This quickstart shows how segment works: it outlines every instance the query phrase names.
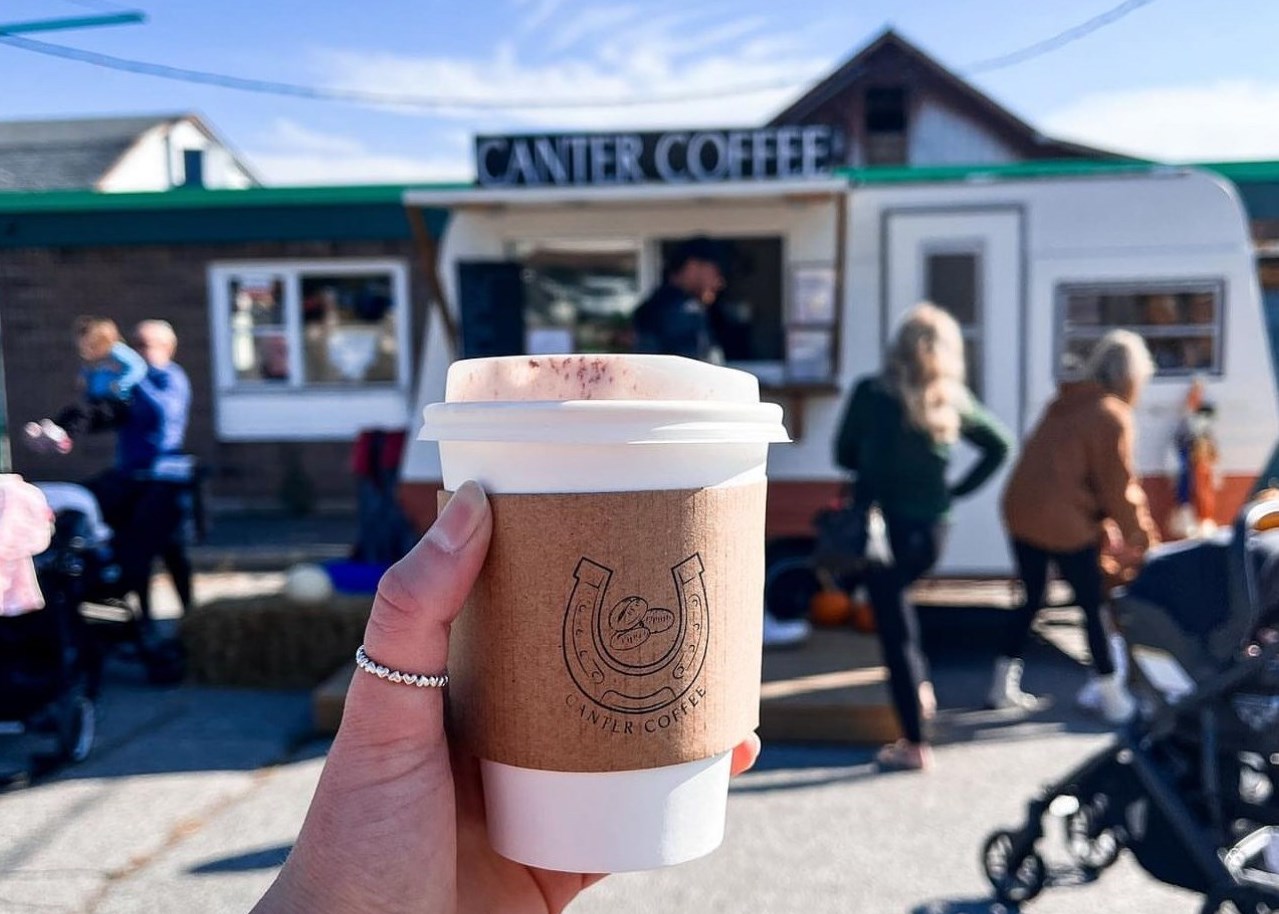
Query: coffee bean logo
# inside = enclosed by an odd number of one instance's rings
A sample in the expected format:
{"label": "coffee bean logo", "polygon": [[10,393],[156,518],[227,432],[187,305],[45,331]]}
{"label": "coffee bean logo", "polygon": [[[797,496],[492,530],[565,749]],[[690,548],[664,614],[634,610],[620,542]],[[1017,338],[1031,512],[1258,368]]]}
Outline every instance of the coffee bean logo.
{"label": "coffee bean logo", "polygon": [[639,597],[631,596],[619,601],[613,609],[609,616],[609,624],[612,629],[620,632],[629,630],[640,624],[649,609],[647,601]]}
{"label": "coffee bean logo", "polygon": [[603,708],[624,713],[648,713],[678,701],[698,677],[708,649],[709,617],[704,571],[700,556],[696,553],[671,567],[676,609],[652,606],[645,597],[629,594],[608,607],[607,592],[615,571],[583,556],[574,571],[575,581],[565,616],[563,637],[566,663],[573,680],[584,693]]}
{"label": "coffee bean logo", "polygon": [[614,651],[627,651],[634,650],[644,645],[652,635],[663,633],[671,629],[676,622],[676,614],[669,610],[660,608],[649,609],[647,601],[642,598],[632,596],[619,601],[609,615],[609,625],[612,630],[609,639],[609,647]]}

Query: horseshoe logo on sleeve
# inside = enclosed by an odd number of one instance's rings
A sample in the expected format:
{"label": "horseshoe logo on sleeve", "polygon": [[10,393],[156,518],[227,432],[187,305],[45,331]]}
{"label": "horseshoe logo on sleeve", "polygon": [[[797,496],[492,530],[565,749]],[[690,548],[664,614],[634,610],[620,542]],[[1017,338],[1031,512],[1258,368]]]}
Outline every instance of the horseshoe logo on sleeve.
{"label": "horseshoe logo on sleeve", "polygon": [[[709,618],[703,562],[696,552],[671,568],[674,608],[655,605],[643,596],[629,595],[612,602],[608,592],[614,571],[588,558],[581,558],[574,572],[575,581],[565,615],[563,637],[565,658],[571,677],[582,692],[597,704],[614,712],[639,714],[653,712],[678,701],[697,679],[708,652]],[[648,595],[656,599],[669,599],[666,593]]]}

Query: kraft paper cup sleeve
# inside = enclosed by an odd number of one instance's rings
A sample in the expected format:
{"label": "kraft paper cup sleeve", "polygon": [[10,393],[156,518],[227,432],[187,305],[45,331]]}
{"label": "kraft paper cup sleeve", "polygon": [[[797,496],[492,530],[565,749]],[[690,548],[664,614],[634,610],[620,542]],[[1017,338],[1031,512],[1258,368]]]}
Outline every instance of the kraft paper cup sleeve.
{"label": "kraft paper cup sleeve", "polygon": [[762,624],[764,483],[694,490],[492,496],[493,534],[488,559],[451,637],[451,730],[480,758],[518,767],[565,772],[605,772],[654,768],[709,758],[732,748],[757,726]]}

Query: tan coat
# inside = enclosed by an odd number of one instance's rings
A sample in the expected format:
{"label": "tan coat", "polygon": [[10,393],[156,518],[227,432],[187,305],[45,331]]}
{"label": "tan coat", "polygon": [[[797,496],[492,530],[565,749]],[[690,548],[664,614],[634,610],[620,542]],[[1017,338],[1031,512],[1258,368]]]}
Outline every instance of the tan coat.
{"label": "tan coat", "polygon": [[1051,552],[1074,552],[1099,543],[1103,537],[1103,524],[1108,518],[1117,525],[1127,546],[1144,550],[1158,538],[1144,494],[1133,468],[1133,424],[1130,405],[1091,382],[1064,385],[1025,444],[1004,492],[1003,512],[1010,537]]}

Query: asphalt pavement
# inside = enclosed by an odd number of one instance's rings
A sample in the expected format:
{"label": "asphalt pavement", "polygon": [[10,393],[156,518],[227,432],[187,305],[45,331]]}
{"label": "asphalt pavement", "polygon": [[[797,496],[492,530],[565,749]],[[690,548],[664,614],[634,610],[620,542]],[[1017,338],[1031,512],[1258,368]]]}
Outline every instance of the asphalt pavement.
{"label": "asphalt pavement", "polygon": [[[675,912],[974,914],[996,911],[977,862],[982,842],[991,829],[1019,822],[1026,803],[1041,783],[1060,774],[1106,743],[1106,730],[1073,708],[1070,699],[1085,673],[1069,653],[1078,633],[1063,619],[1049,633],[1066,651],[1039,642],[1028,658],[1027,687],[1060,697],[1053,707],[1027,719],[977,710],[987,681],[989,658],[980,645],[953,638],[933,650],[941,713],[937,768],[929,774],[876,774],[866,747],[767,745],[758,766],[733,785],[725,845],[706,859],[667,870],[611,877],[573,903],[571,914],[669,914]],[[102,702],[100,743],[88,761],[0,793],[0,911],[4,914],[130,914],[247,911],[270,883],[294,841],[328,748],[310,738],[307,694],[200,688],[152,689],[128,663],[112,666]],[[1053,914],[1094,910],[1117,914],[1197,912],[1199,898],[1152,881],[1127,857],[1096,882],[1082,884],[1051,840],[1046,847],[1055,885],[1025,910]],[[19,769],[35,745],[30,738],[0,738],[0,768]]]}

